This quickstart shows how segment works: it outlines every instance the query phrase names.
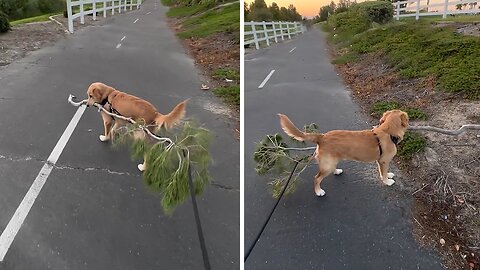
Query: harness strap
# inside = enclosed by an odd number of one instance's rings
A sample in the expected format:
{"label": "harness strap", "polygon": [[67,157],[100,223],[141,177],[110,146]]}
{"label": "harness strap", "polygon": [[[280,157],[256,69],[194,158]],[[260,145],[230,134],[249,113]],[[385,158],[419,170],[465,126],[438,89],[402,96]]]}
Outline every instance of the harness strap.
{"label": "harness strap", "polygon": [[390,137],[393,143],[396,145],[399,143],[399,138],[395,136],[391,135],[390,136]]}
{"label": "harness strap", "polygon": [[[108,97],[103,100],[102,100],[100,104],[103,106],[104,106],[108,103],[110,105],[109,112],[112,113],[122,116],[116,109],[114,109],[112,105],[108,99]],[[116,119],[112,116],[111,116],[114,121]]]}
{"label": "harness strap", "polygon": [[375,136],[375,137],[377,141],[378,147],[379,147],[380,157],[382,156],[383,152],[380,141],[376,133],[372,131]]}

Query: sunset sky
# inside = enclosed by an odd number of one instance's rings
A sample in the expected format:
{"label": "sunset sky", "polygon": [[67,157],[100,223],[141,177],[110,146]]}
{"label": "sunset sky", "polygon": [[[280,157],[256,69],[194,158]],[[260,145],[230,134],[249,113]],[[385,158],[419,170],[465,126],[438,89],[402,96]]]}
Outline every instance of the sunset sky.
{"label": "sunset sky", "polygon": [[[327,4],[331,2],[331,0],[272,0],[265,0],[265,1],[269,7],[273,1],[274,2],[276,3],[281,7],[288,7],[288,5],[292,4],[296,7],[298,12],[303,16],[308,17],[312,17],[318,15],[321,6],[327,5]],[[248,2],[252,2],[254,1],[250,1]]]}

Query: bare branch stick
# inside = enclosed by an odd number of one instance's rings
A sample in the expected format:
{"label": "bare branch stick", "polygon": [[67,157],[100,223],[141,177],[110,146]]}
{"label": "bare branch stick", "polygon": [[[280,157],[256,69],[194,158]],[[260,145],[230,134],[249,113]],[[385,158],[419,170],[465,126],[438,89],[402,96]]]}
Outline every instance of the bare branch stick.
{"label": "bare branch stick", "polygon": [[430,126],[411,126],[408,128],[409,130],[424,131],[431,131],[448,135],[458,135],[466,131],[467,130],[480,130],[480,125],[478,124],[469,124],[465,125],[462,125],[460,129],[454,130],[448,130]]}
{"label": "bare branch stick", "polygon": [[[102,111],[107,114],[113,117],[124,120],[131,123],[132,124],[138,124],[133,119],[129,118],[116,114],[112,113],[108,111],[101,105],[97,103],[92,104],[100,110],[98,111]],[[169,138],[167,138],[159,137],[154,134],[148,129],[147,130],[146,126],[141,125],[140,128],[144,131],[151,137],[163,143],[168,142],[169,143],[169,147],[174,145],[173,141]],[[74,106],[79,107],[77,106],[86,105],[87,101],[87,99],[77,102],[73,101],[76,97],[70,94],[68,98],[68,102]]]}

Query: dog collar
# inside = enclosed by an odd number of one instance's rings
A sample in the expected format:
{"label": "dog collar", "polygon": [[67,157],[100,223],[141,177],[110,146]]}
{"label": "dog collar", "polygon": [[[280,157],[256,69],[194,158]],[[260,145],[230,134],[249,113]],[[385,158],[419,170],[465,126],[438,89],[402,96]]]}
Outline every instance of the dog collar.
{"label": "dog collar", "polygon": [[106,98],[99,103],[103,106],[105,106],[105,104],[109,103],[108,98]]}
{"label": "dog collar", "polygon": [[400,138],[392,135],[390,135],[391,140],[396,146],[399,142]]}

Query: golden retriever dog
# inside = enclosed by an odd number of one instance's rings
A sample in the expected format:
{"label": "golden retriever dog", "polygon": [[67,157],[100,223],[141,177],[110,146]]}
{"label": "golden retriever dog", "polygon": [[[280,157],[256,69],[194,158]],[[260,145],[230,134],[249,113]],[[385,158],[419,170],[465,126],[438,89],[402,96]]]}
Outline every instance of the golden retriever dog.
{"label": "golden retriever dog", "polygon": [[[183,101],[176,105],[172,111],[166,115],[159,113],[155,107],[150,103],[138,97],[124,93],[100,82],[95,82],[90,85],[87,90],[88,99],[87,106],[91,106],[95,103],[101,104],[106,110],[137,121],[142,121],[147,125],[149,130],[154,133],[162,127],[169,128],[173,126],[181,120],[185,115],[185,109],[187,100]],[[99,136],[100,141],[105,142],[110,140],[116,130],[128,123],[127,121],[113,117],[102,111],[101,114],[104,125],[104,134]],[[145,162],[138,165],[139,170],[143,171],[147,168]]]}
{"label": "golden retriever dog", "polygon": [[299,141],[307,141],[315,143],[317,146],[314,156],[319,166],[319,171],[314,178],[314,191],[317,196],[324,196],[325,192],[320,186],[323,179],[333,172],[336,176],[344,172],[336,167],[339,161],[346,160],[351,160],[365,162],[372,162],[376,161],[379,169],[380,177],[383,183],[389,186],[394,184],[393,173],[388,172],[390,163],[397,152],[397,144],[402,141],[405,132],[409,124],[409,119],[407,113],[399,110],[392,110],[384,113],[380,121],[379,125],[371,130],[354,131],[342,130],[335,130],[324,133],[305,133],[299,130],[290,120],[286,115],[279,114],[281,126],[285,133]]}

